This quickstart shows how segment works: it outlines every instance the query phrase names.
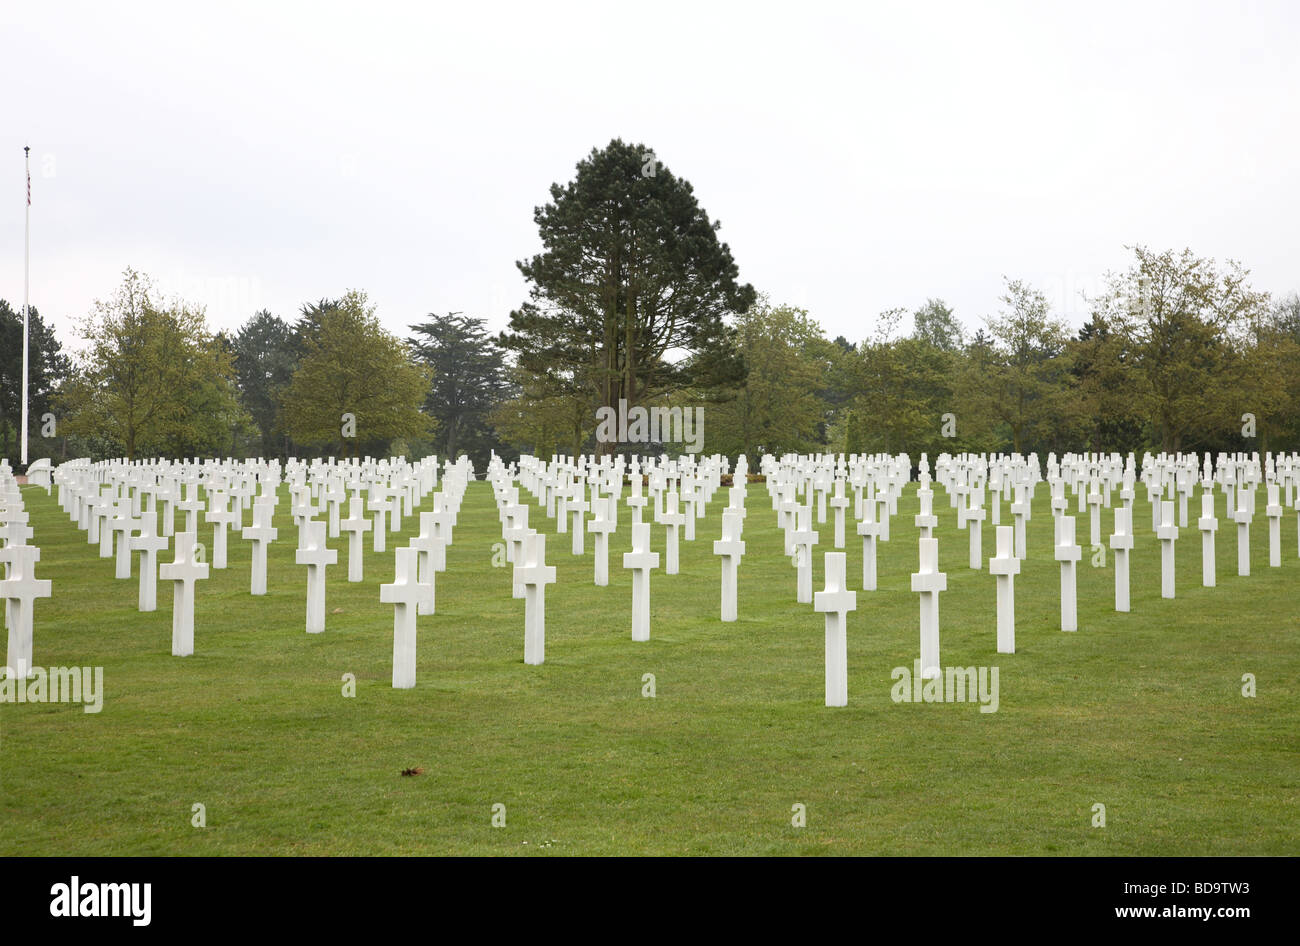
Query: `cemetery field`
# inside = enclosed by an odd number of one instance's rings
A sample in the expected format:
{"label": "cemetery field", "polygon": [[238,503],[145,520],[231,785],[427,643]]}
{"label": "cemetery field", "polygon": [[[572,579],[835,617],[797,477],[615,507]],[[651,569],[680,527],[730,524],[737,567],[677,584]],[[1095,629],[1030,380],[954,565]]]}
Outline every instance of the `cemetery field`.
{"label": "cemetery field", "polygon": [[[53,580],[53,597],[35,602],[34,664],[41,667],[103,666],[102,712],[71,704],[0,704],[0,855],[714,854],[1033,855],[1300,855],[1300,572],[1294,511],[1284,518],[1282,568],[1268,568],[1267,519],[1252,525],[1252,576],[1237,577],[1235,525],[1220,519],[1217,589],[1202,589],[1198,501],[1177,544],[1177,598],[1160,598],[1160,551],[1146,501],[1135,500],[1131,614],[1113,612],[1113,558],[1092,567],[1087,516],[1070,499],[1081,546],[1077,633],[1059,631],[1059,566],[1053,559],[1049,489],[1038,489],[1016,593],[1016,654],[995,653],[994,528],[983,524],[984,571],[968,568],[968,538],[941,487],[934,494],[941,562],[950,589],[939,597],[942,665],[999,668],[998,710],[984,714],[979,703],[894,703],[892,671],[918,659],[916,484],[909,484],[879,555],[879,591],[861,592],[861,541],[847,523],[848,583],[859,595],[848,629],[848,707],[824,707],[824,616],[795,601],[796,580],[763,485],[750,485],[737,623],[719,622],[719,559],[712,554],[726,493],[716,495],[692,542],[681,542],[681,574],[662,573],[663,527],[651,533],[662,565],[651,577],[651,641],[631,641],[628,508],[611,540],[609,587],[592,585],[593,538],[580,558],[535,503],[529,521],[548,532],[546,555],[559,577],[546,591],[546,663],[524,665],[524,604],[512,592],[490,485],[470,482],[437,587],[437,614],[420,617],[416,688],[392,690],[393,606],[380,603],[378,584],[393,581],[394,551],[419,529],[411,516],[383,553],[366,552],[364,583],[348,584],[346,537],[328,574],[325,633],[304,633],[306,568],[293,563],[296,533],[282,486],[266,597],[249,596],[250,544],[231,536],[227,569],[198,584],[193,657],[171,657],[171,583],[159,581],[157,612],[137,613],[137,580],[114,580],[112,567],[42,489],[23,488],[42,578]],[[823,586],[822,553],[833,548],[829,517],[815,551],[814,588]],[[1243,697],[1243,674],[1255,675],[1257,696]],[[806,806],[806,827],[792,826],[794,805]],[[494,805],[505,806],[505,827],[492,826]],[[355,697],[344,696],[344,674],[355,675]],[[203,805],[207,826],[193,827],[195,805]],[[1105,805],[1105,827],[1093,827],[1097,804]],[[1103,542],[1112,530],[1112,510],[1104,509]]]}

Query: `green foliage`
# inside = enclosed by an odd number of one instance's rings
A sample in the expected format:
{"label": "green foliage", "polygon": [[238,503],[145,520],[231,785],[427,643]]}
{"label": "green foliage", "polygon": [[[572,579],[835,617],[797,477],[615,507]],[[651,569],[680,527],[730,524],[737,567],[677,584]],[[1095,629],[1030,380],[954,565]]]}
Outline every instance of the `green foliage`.
{"label": "green foliage", "polygon": [[[282,398],[281,425],[297,443],[318,447],[337,445],[340,456],[358,455],[365,450],[382,451],[392,439],[429,436],[435,422],[420,411],[431,381],[429,367],[415,362],[402,342],[382,328],[364,292],[352,290],[333,306],[323,310],[304,344],[304,354]],[[355,421],[355,436],[346,436],[344,414],[352,415]]]}
{"label": "green foliage", "polygon": [[743,452],[755,460],[763,450],[774,454],[815,448],[820,425],[825,415],[825,404],[816,392],[824,386],[832,352],[819,327],[804,310],[789,306],[773,306],[763,297],[739,317],[735,326],[736,341],[746,368],[745,384],[729,392],[730,398],[706,407],[704,451],[735,455]]}
{"label": "green foliage", "polygon": [[96,301],[94,312],[81,323],[81,335],[87,345],[59,399],[66,432],[107,441],[130,460],[142,456],[183,457],[227,453],[234,435],[249,420],[238,401],[231,355],[208,331],[202,311],[178,301],[159,303],[149,278],[128,269],[116,294],[107,301]]}
{"label": "green foliage", "polygon": [[572,398],[583,390],[599,405],[616,407],[621,398],[633,406],[655,396],[683,390],[735,387],[744,372],[723,317],[746,310],[755,299],[753,287],[737,283],[738,270],[727,245],[717,240],[718,223],[711,221],[697,202],[690,183],[675,176],[647,147],[615,140],[578,163],[576,177],[566,185],[552,184],[551,201],[534,212],[544,251],[517,266],[531,285],[529,301],[511,314],[509,330],[502,335],[502,344],[517,355],[517,365],[551,390]]}
{"label": "green foliage", "polygon": [[[29,460],[53,453],[54,439],[41,437],[42,416],[53,409],[56,389],[70,371],[70,364],[51,328],[41,317],[35,306],[28,309],[28,438]],[[5,300],[0,299],[0,457],[7,457],[16,468],[20,456],[23,315],[21,305],[14,311]]]}
{"label": "green foliage", "polygon": [[1293,295],[1270,308],[1256,308],[1249,317],[1245,336],[1235,352],[1232,409],[1232,421],[1238,421],[1246,412],[1255,415],[1259,439],[1258,448],[1262,453],[1280,445],[1300,443],[1300,359],[1300,299]]}
{"label": "green foliage", "polygon": [[1142,408],[1134,378],[1137,355],[1129,337],[1112,326],[1099,314],[1094,314],[1069,344],[1071,371],[1073,375],[1072,392],[1076,399],[1073,412],[1077,449],[1098,452],[1141,453],[1145,446]]}
{"label": "green foliage", "polygon": [[1157,253],[1136,245],[1133,265],[1123,274],[1111,274],[1107,291],[1093,302],[1095,311],[1125,335],[1135,355],[1133,378],[1157,447],[1169,451],[1208,447],[1240,421],[1233,416],[1237,402],[1234,390],[1242,378],[1233,365],[1242,347],[1249,347],[1250,326],[1260,324],[1267,314],[1267,296],[1249,289],[1246,270],[1231,260],[1221,267],[1212,260],[1197,257],[1190,251]]}
{"label": "green foliage", "polygon": [[480,470],[488,463],[492,450],[500,445],[488,422],[490,410],[506,393],[504,353],[486,333],[485,320],[456,313],[441,315],[430,313],[427,321],[410,326],[414,334],[408,341],[417,357],[432,370],[432,383],[425,401],[425,410],[439,422],[433,449],[440,455],[453,458],[463,451]]}
{"label": "green foliage", "polygon": [[286,455],[283,442],[277,436],[277,422],[282,394],[289,383],[298,359],[298,347],[293,329],[283,320],[264,309],[250,318],[239,330],[234,339],[234,361],[242,402],[256,424],[259,435],[260,456]]}
{"label": "green foliage", "polygon": [[[807,311],[754,298],[728,325],[722,319],[751,294],[686,183],[648,156],[649,150],[616,142],[580,163],[577,177],[536,213],[545,251],[520,267],[532,282],[531,297],[498,342],[487,334],[483,319],[435,314],[412,328],[409,348],[381,329],[362,293],[305,304],[294,325],[259,311],[230,340],[207,333],[201,314],[180,303],[157,304],[147,279],[129,271],[123,286],[82,328],[89,345],[55,397],[67,364],[45,322],[33,314],[33,439],[40,414],[55,409],[62,454],[286,455],[294,444],[382,454],[397,439],[414,455],[467,453],[481,469],[491,453],[614,450],[592,440],[597,407],[705,404],[704,450],[726,454],[801,451],[920,453],[1014,451],[1272,450],[1300,448],[1300,296],[1273,301],[1250,288],[1241,265],[1135,247],[1132,268],[1111,278],[1082,329],[1072,334],[1050,311],[1044,294],[1020,280],[1007,280],[1001,311],[968,336],[949,305],[933,298],[911,313],[915,329],[904,335],[902,307],[882,313],[868,339],[827,339]],[[0,301],[0,447],[15,458],[20,350],[19,315]],[[346,413],[356,415],[356,439],[342,437]],[[1254,415],[1258,438],[1243,435],[1244,414]],[[502,344],[517,356],[508,368]]]}
{"label": "green foliage", "polygon": [[512,395],[501,400],[488,414],[488,421],[499,439],[519,452],[528,452],[546,459],[560,451],[575,455],[587,444],[595,429],[595,406],[591,395],[564,385],[548,385],[544,378],[516,368],[510,374]]}
{"label": "green foliage", "polygon": [[1023,453],[1042,444],[1066,449],[1070,447],[1064,434],[1070,409],[1068,387],[1071,378],[1067,348],[1068,327],[1050,314],[1048,302],[1041,292],[1018,280],[1007,279],[1002,313],[985,319],[986,332],[973,341],[957,386],[958,400],[963,406],[957,420],[987,429],[1000,422],[1009,432],[1013,451]]}
{"label": "green foliage", "polygon": [[956,319],[952,309],[939,299],[929,299],[926,304],[914,313],[914,329],[913,338],[939,350],[950,353],[960,352],[964,342],[964,332],[960,322]]}
{"label": "green foliage", "polygon": [[947,377],[952,359],[947,350],[934,344],[929,335],[920,332],[910,337],[898,337],[905,310],[893,308],[879,315],[874,336],[861,342],[842,362],[840,382],[849,394],[853,420],[846,425],[846,443],[852,443],[858,453],[932,453],[954,449],[954,443],[943,439],[942,415],[952,409]]}

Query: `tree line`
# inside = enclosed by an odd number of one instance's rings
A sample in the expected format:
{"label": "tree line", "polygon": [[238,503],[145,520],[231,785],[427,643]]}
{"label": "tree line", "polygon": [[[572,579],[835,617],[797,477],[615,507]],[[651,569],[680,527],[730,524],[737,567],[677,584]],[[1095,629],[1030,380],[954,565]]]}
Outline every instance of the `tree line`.
{"label": "tree line", "polygon": [[[1274,298],[1253,289],[1241,264],[1133,245],[1127,269],[1108,275],[1082,329],[1071,331],[1035,286],[1008,278],[995,310],[970,331],[941,298],[877,314],[859,338],[829,337],[805,309],[774,303],[740,280],[738,266],[686,180],[676,175],[646,146],[615,140],[578,163],[574,180],[550,187],[550,202],[534,210],[543,252],[518,263],[530,295],[495,337],[482,317],[430,313],[402,339],[384,329],[364,291],[304,303],[294,319],[257,311],[234,333],[211,332],[200,307],[160,295],[147,276],[127,269],[120,286],[79,322],[80,350],[66,354],[36,308],[31,309],[30,456],[148,457],[468,454],[481,469],[492,451],[509,458],[523,452],[679,451],[682,444],[616,444],[595,437],[599,407],[705,405],[702,446],[707,453],[1032,451],[1255,450],[1300,449],[1300,296]],[[0,299],[0,449],[16,462],[21,371],[21,313]]]}

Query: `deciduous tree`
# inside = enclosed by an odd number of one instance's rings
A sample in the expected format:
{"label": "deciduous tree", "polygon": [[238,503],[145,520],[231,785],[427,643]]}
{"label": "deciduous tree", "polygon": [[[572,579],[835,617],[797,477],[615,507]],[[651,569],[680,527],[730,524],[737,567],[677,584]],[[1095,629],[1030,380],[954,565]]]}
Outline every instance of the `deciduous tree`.
{"label": "deciduous tree", "polygon": [[358,455],[363,447],[385,452],[390,441],[400,438],[426,438],[432,430],[435,422],[421,411],[430,383],[429,368],[415,360],[412,352],[400,340],[382,328],[364,292],[349,291],[335,306],[322,311],[315,329],[305,341],[305,352],[283,396],[282,425],[296,442],[317,447],[336,446],[341,456]]}
{"label": "deciduous tree", "polygon": [[81,334],[87,345],[60,397],[68,432],[101,439],[120,448],[128,459],[149,455],[192,456],[227,452],[231,431],[239,426],[245,415],[238,401],[231,356],[208,330],[202,310],[177,300],[163,303],[148,278],[129,269],[115,295],[106,301],[97,301],[93,312],[81,324]]}

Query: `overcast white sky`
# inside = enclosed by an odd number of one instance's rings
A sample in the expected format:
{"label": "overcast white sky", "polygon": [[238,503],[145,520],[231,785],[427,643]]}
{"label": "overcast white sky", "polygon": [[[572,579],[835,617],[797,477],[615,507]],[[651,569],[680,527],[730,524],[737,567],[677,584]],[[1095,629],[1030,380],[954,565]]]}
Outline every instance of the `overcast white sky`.
{"label": "overcast white sky", "polygon": [[1104,271],[1126,267],[1132,242],[1242,260],[1258,288],[1279,294],[1299,290],[1300,3],[709,4],[692,3],[374,4],[3,3],[0,13],[0,297],[22,304],[24,143],[32,145],[32,302],[72,341],[72,321],[111,293],[126,265],[151,274],[165,290],[206,306],[213,327],[233,329],[260,307],[290,318],[304,301],[364,288],[394,332],[432,311],[482,315],[497,330],[527,293],[514,264],[539,248],[531,212],[591,149],[617,137],[648,144],[673,172],[688,179],[733,251],[743,278],[776,301],[802,305],[833,335],[864,338],[880,310],[943,297],[969,326],[997,309],[1003,274],[1036,284],[1074,325],[1083,319],[1079,291],[1097,289]]}

